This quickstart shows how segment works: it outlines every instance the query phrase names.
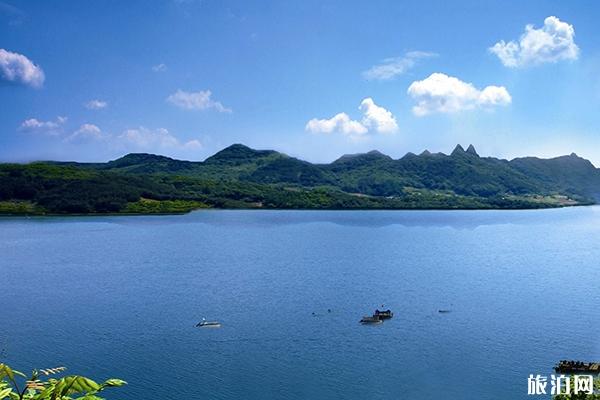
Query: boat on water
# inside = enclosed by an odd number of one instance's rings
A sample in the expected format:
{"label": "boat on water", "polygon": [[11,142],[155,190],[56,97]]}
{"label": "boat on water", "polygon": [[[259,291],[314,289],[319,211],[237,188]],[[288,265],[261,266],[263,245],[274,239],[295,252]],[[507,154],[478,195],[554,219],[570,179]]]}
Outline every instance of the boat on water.
{"label": "boat on water", "polygon": [[366,324],[371,325],[380,324],[384,321],[378,316],[374,315],[372,316],[364,316],[360,321],[361,324]]}
{"label": "boat on water", "polygon": [[361,324],[379,324],[383,322],[385,320],[390,319],[394,316],[391,310],[382,310],[376,309],[372,316],[364,316],[360,321]]}
{"label": "boat on water", "polygon": [[393,317],[393,314],[391,310],[384,310],[380,311],[379,309],[376,309],[374,315],[374,316],[378,316],[381,320],[390,319]]}
{"label": "boat on water", "polygon": [[555,365],[554,370],[559,373],[591,373],[596,374],[600,373],[600,363],[589,362],[585,362],[570,360],[561,360]]}
{"label": "boat on water", "polygon": [[196,326],[196,327],[209,328],[217,328],[221,327],[221,323],[217,321],[207,321],[203,318]]}

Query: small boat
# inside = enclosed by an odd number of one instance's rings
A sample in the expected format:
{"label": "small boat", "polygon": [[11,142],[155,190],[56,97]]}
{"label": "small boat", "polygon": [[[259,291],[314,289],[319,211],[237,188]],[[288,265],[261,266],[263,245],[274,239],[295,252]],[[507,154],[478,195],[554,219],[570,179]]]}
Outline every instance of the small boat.
{"label": "small boat", "polygon": [[211,328],[217,328],[221,327],[221,323],[217,321],[206,321],[203,317],[202,321],[197,324],[196,327]]}
{"label": "small boat", "polygon": [[374,315],[375,316],[376,316],[383,320],[387,319],[391,319],[393,317],[393,313],[389,309],[387,310],[381,311],[378,309],[376,309]]}
{"label": "small boat", "polygon": [[442,313],[442,314],[446,313],[450,313],[452,311],[448,309],[440,309],[439,308],[438,313]]}
{"label": "small boat", "polygon": [[367,324],[372,325],[377,324],[381,324],[383,321],[379,316],[375,315],[371,316],[364,316],[360,321],[361,324]]}

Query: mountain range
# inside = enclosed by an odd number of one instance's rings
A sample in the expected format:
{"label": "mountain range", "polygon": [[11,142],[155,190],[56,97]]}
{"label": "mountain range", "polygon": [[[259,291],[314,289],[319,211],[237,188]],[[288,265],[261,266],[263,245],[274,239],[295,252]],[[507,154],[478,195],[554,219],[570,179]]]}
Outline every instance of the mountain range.
{"label": "mountain range", "polygon": [[27,164],[0,164],[0,213],[124,213],[182,212],[201,207],[232,208],[352,209],[421,209],[534,208],[592,204],[600,199],[600,171],[589,161],[574,154],[548,159],[529,157],[507,160],[480,156],[471,144],[466,150],[459,144],[449,155],[425,151],[420,154],[409,153],[397,160],[377,151],[345,155],[329,164],[314,164],[271,150],[255,150],[241,144],[233,144],[201,162],[184,161],[154,154],[134,153],[106,163],[38,162]]}

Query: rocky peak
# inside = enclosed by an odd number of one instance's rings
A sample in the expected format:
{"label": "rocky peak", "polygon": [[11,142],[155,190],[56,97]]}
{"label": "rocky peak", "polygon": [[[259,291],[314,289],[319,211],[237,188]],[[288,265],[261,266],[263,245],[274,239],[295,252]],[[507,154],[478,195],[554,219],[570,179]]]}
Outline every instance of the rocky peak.
{"label": "rocky peak", "polygon": [[478,154],[475,149],[473,145],[471,144],[467,147],[466,153],[472,154],[470,155],[478,156]]}
{"label": "rocky peak", "polygon": [[453,151],[452,150],[451,156],[461,155],[465,153],[465,151],[463,147],[459,144],[457,144],[457,145]]}

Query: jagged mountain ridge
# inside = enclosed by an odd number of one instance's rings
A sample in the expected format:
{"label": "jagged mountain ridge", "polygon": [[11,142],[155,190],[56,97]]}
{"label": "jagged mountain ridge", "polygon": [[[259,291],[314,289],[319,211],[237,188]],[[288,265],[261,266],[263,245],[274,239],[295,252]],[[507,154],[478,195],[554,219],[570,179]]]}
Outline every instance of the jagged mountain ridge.
{"label": "jagged mountain ridge", "polygon": [[271,150],[255,150],[240,144],[228,147],[201,162],[183,161],[163,156],[143,153],[133,153],[107,163],[40,162],[25,164],[0,164],[0,214],[168,213],[188,211],[197,208],[352,209],[502,209],[555,207],[595,203],[600,197],[600,172],[588,161],[574,154],[550,159],[527,157],[509,161],[490,157],[480,157],[473,146],[457,146],[450,155],[425,151],[418,155],[410,153],[399,159],[394,159],[377,151],[343,156],[329,164],[314,164]]}
{"label": "jagged mountain ridge", "polygon": [[344,155],[329,164],[314,164],[271,150],[255,150],[241,144],[234,144],[218,152],[203,162],[180,161],[168,157],[139,153],[129,154],[119,159],[103,164],[90,164],[92,168],[124,173],[147,174],[171,174],[218,180],[235,180],[266,184],[288,184],[308,187],[323,186],[335,186],[346,192],[378,196],[389,196],[400,195],[408,188],[448,191],[461,195],[485,197],[504,194],[558,194],[585,196],[600,200],[600,172],[592,163],[574,154],[548,159],[532,157],[518,158],[510,161],[489,157],[480,157],[472,144],[465,149],[459,144],[449,155],[425,151],[418,155],[410,153],[399,159],[394,159],[376,150],[365,153]]}

